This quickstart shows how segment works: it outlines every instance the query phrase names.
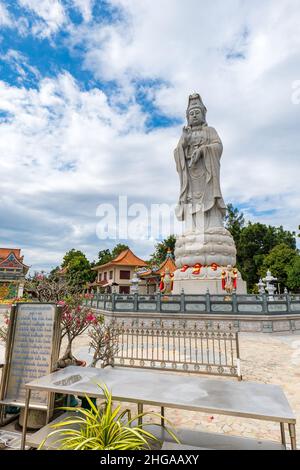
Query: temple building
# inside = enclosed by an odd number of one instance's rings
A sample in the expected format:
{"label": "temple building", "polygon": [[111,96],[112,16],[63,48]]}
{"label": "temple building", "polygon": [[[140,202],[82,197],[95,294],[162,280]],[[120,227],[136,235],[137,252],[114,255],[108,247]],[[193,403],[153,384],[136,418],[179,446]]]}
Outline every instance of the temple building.
{"label": "temple building", "polygon": [[130,249],[126,249],[119,254],[115,259],[105,264],[94,267],[93,270],[97,272],[97,277],[95,282],[88,285],[89,290],[96,292],[101,292],[125,294],[129,294],[130,292],[131,280],[136,270],[147,267],[147,263],[135,255]]}
{"label": "temple building", "polygon": [[165,260],[159,267],[150,269],[147,271],[138,274],[141,281],[139,288],[139,292],[142,294],[153,294],[159,292],[159,286],[161,281],[161,277],[168,271],[172,275],[175,271],[177,269],[174,261],[173,256],[169,249]]}
{"label": "temple building", "polygon": [[0,248],[0,299],[11,299],[17,297],[22,297],[24,288],[25,277],[29,269],[29,266],[25,265],[23,261],[23,256],[21,256],[21,249],[5,248]]}

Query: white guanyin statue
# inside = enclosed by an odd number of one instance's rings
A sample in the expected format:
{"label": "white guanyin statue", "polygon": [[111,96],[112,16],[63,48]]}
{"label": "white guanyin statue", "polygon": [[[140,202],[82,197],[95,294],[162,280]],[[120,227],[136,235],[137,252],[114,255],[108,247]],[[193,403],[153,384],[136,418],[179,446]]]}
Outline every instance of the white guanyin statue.
{"label": "white guanyin statue", "polygon": [[[176,238],[175,257],[177,269],[174,276],[173,294],[178,294],[182,291],[193,294],[210,292],[212,294],[223,293],[222,282],[222,273],[227,265],[236,266],[236,249],[234,241],[228,230],[224,226],[224,220],[226,213],[226,206],[223,199],[220,186],[220,161],[223,150],[222,142],[216,130],[208,125],[206,121],[206,114],[207,110],[199,94],[190,95],[186,116],[188,125],[183,128],[182,135],[176,148],[174,154],[176,166],[180,181],[180,195],[178,204],[176,208],[176,215],[179,220],[184,222],[184,234]],[[237,293],[246,293],[246,285],[238,272]]]}

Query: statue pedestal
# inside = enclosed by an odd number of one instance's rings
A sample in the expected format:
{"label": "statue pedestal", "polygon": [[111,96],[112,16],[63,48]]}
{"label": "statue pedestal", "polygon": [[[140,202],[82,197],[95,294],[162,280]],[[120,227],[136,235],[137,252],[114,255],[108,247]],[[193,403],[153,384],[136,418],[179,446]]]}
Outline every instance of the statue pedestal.
{"label": "statue pedestal", "polygon": [[220,266],[232,265],[234,267],[236,263],[236,249],[234,241],[229,231],[222,227],[214,227],[201,232],[200,230],[196,231],[190,231],[186,232],[176,240],[175,253],[176,266],[180,268],[186,265],[191,267],[198,263],[204,266],[210,266],[214,263]]}
{"label": "statue pedestal", "polygon": [[[235,267],[236,261],[236,249],[234,241],[229,231],[222,227],[214,227],[201,232],[200,230],[188,231],[176,239],[175,256],[177,269],[174,274],[173,294],[179,295],[183,290],[185,294],[205,294],[208,292],[213,295],[222,295],[226,293],[222,288],[222,271],[226,270],[228,265]],[[241,274],[238,272],[236,294],[247,294],[247,289],[246,282],[242,280]],[[200,269],[196,275],[193,267],[198,264]]]}
{"label": "statue pedestal", "polygon": [[[183,290],[185,294],[197,295],[202,295],[207,293],[208,290],[211,295],[226,295],[226,292],[222,288],[222,279],[221,274],[225,267],[218,267],[215,271],[210,267],[202,267],[199,274],[193,274],[194,268],[188,268],[184,273],[179,269],[176,270],[174,274],[174,281],[172,295],[180,295]],[[240,273],[238,271],[237,285],[236,294],[247,294],[247,289],[246,282],[242,278]]]}

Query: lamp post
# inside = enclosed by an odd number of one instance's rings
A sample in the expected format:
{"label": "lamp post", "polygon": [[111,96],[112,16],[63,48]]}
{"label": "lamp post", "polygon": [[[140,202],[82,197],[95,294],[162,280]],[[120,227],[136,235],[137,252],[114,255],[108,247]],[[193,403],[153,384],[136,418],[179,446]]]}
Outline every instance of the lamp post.
{"label": "lamp post", "polygon": [[265,294],[265,287],[266,285],[260,277],[259,283],[257,283],[257,285],[259,289],[259,294],[261,295]]}
{"label": "lamp post", "polygon": [[130,282],[131,286],[130,285],[130,290],[131,294],[138,294],[139,290],[139,285],[141,281],[139,277],[138,278],[137,273],[135,270],[132,278]]}
{"label": "lamp post", "polygon": [[272,282],[276,282],[278,279],[272,276],[270,269],[269,271],[268,269],[266,277],[262,280],[265,282],[266,282],[266,291],[267,291],[269,296],[269,300],[274,300],[274,297],[273,297],[276,291],[276,287],[272,284]]}

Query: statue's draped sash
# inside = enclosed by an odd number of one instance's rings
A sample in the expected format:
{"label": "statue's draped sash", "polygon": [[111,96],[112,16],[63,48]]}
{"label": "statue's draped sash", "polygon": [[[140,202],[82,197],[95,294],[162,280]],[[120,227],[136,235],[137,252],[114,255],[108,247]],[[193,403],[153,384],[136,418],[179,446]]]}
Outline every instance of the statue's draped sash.
{"label": "statue's draped sash", "polygon": [[[200,208],[206,213],[215,207],[220,213],[223,218],[226,212],[226,207],[222,195],[220,185],[220,160],[223,149],[222,143],[215,129],[207,126],[202,129],[202,143],[204,146],[204,156],[199,158],[204,158],[205,174],[205,183],[203,187],[199,187],[197,192],[201,194],[201,201],[191,200],[195,213]],[[190,172],[183,144],[183,138],[181,138],[174,152],[177,170],[180,180],[180,193],[179,202],[176,208],[176,215],[179,220],[184,220],[185,206],[188,202],[189,191],[193,199],[193,194],[189,187],[190,183]]]}

